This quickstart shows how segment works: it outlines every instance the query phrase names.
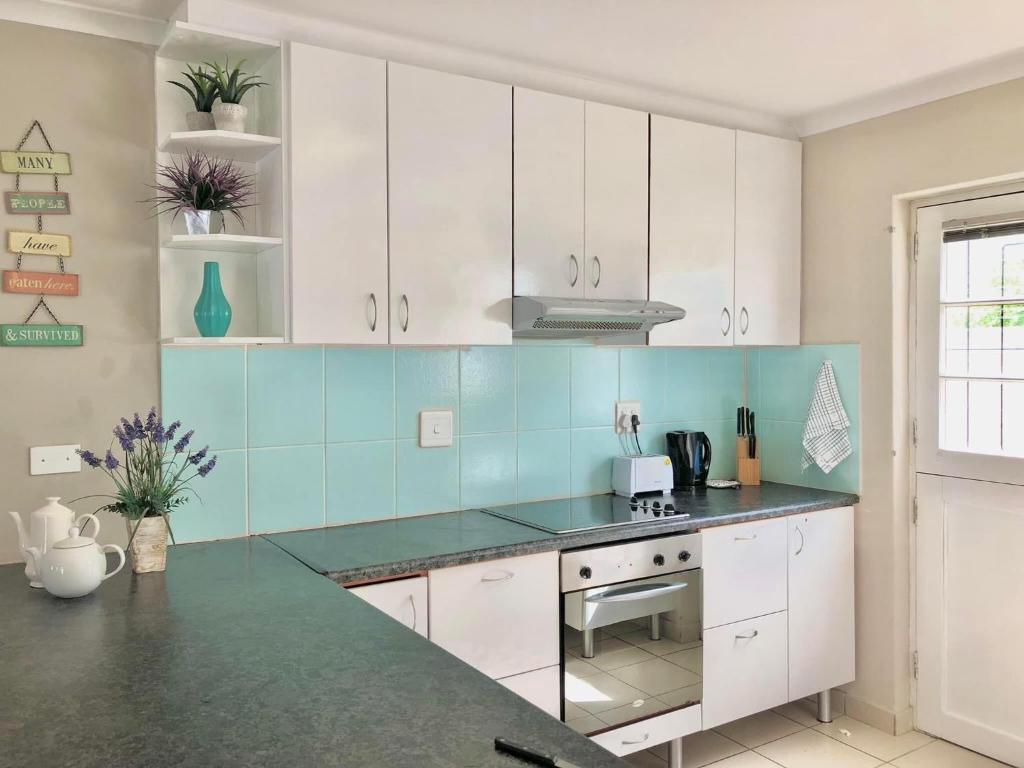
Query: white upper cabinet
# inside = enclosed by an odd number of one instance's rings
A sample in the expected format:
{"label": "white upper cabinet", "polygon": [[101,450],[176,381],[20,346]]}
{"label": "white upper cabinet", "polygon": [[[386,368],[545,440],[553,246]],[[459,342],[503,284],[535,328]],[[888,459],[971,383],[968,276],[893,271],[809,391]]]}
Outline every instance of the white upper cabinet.
{"label": "white upper cabinet", "polygon": [[654,345],[719,346],[732,344],[733,332],[735,170],[736,131],[655,115],[651,115],[650,182],[650,299],[681,306],[687,313],[683,320],[658,326],[650,333],[649,344]]}
{"label": "white upper cabinet", "polygon": [[390,260],[390,338],[392,344],[511,344],[512,241],[512,90],[510,86],[398,64],[388,63]]}
{"label": "white upper cabinet", "polygon": [[290,87],[291,225],[292,340],[297,343],[388,343],[387,150],[387,74],[385,61],[294,43],[290,45],[289,83]]}
{"label": "white upper cabinet", "polygon": [[646,299],[648,295],[648,113],[588,102],[585,106],[585,266],[583,273],[586,297],[614,299]]}
{"label": "white upper cabinet", "polygon": [[514,126],[514,295],[576,297],[584,297],[584,101],[577,99],[515,87],[513,112]]}
{"label": "white upper cabinet", "polygon": [[799,142],[739,131],[736,138],[735,314],[734,327],[735,343],[745,345],[794,345],[800,342],[801,239],[801,171],[802,147]]}

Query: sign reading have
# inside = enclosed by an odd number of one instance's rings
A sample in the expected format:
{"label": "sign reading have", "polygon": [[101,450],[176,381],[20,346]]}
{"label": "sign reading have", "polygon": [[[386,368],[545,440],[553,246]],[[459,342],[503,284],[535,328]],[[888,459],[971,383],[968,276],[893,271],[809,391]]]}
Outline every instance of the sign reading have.
{"label": "sign reading have", "polygon": [[8,230],[8,251],[17,254],[48,255],[58,257],[68,257],[72,256],[71,247],[71,239],[70,235],[41,233]]}

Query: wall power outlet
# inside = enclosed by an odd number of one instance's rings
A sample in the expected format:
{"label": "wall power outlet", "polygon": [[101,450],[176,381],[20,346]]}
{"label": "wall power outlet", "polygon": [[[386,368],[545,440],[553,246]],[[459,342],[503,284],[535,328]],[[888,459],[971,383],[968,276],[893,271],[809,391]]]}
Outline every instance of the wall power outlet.
{"label": "wall power outlet", "polygon": [[[633,429],[632,424],[632,416],[636,415],[639,420],[641,417],[641,405],[640,401],[631,400],[629,401],[616,401],[615,406],[615,430],[617,434],[632,433]],[[642,422],[637,430],[642,430]]]}

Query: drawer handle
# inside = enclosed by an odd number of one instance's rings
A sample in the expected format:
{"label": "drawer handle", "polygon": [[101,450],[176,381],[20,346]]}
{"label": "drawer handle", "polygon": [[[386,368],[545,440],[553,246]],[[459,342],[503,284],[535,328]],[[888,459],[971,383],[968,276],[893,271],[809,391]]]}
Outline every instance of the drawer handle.
{"label": "drawer handle", "polygon": [[722,329],[722,335],[726,337],[731,329],[731,313],[727,307],[723,308],[721,317],[724,322],[724,326]]}
{"label": "drawer handle", "polygon": [[601,280],[602,272],[601,262],[600,262],[599,258],[595,256],[593,260],[594,265],[596,269],[595,276],[593,280],[593,287],[598,287]]}
{"label": "drawer handle", "polygon": [[412,610],[413,618],[412,627],[411,627],[414,632],[417,628],[418,619],[416,603],[414,596],[411,593],[408,597]]}
{"label": "drawer handle", "polygon": [[734,541],[748,541],[757,539],[757,534],[755,533],[748,536],[738,536],[734,537]]}
{"label": "drawer handle", "polygon": [[633,745],[640,744],[645,742],[649,739],[650,735],[649,733],[645,733],[641,738],[632,740],[622,740],[621,743],[623,745]]}
{"label": "drawer handle", "polygon": [[749,314],[745,306],[741,308],[740,317],[740,329],[742,335],[746,335],[749,327]]}
{"label": "drawer handle", "polygon": [[802,551],[804,547],[805,542],[804,535],[798,525],[795,529],[800,538],[800,542],[798,547],[793,556],[798,556]]}
{"label": "drawer handle", "polygon": [[579,277],[579,264],[577,258],[574,254],[570,254],[569,258],[572,269],[572,276],[569,283],[570,287],[575,287]]}
{"label": "drawer handle", "polygon": [[756,629],[748,633],[740,634],[735,635],[735,639],[740,640],[748,640],[756,638],[759,633]]}
{"label": "drawer handle", "polygon": [[399,314],[400,326],[403,333],[407,331],[409,323],[409,302],[406,294],[402,294],[400,299]]}
{"label": "drawer handle", "polygon": [[496,582],[508,580],[513,578],[515,574],[510,571],[502,571],[501,575],[497,576],[484,576],[480,578],[481,582]]}

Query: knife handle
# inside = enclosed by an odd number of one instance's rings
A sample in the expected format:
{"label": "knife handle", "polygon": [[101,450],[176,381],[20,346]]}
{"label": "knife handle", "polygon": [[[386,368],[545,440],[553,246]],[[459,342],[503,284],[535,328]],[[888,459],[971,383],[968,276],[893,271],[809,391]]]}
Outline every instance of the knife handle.
{"label": "knife handle", "polygon": [[496,751],[502,752],[516,757],[530,763],[547,768],[557,768],[556,758],[554,756],[536,751],[526,747],[513,743],[506,739],[500,737],[496,737],[494,742]]}

